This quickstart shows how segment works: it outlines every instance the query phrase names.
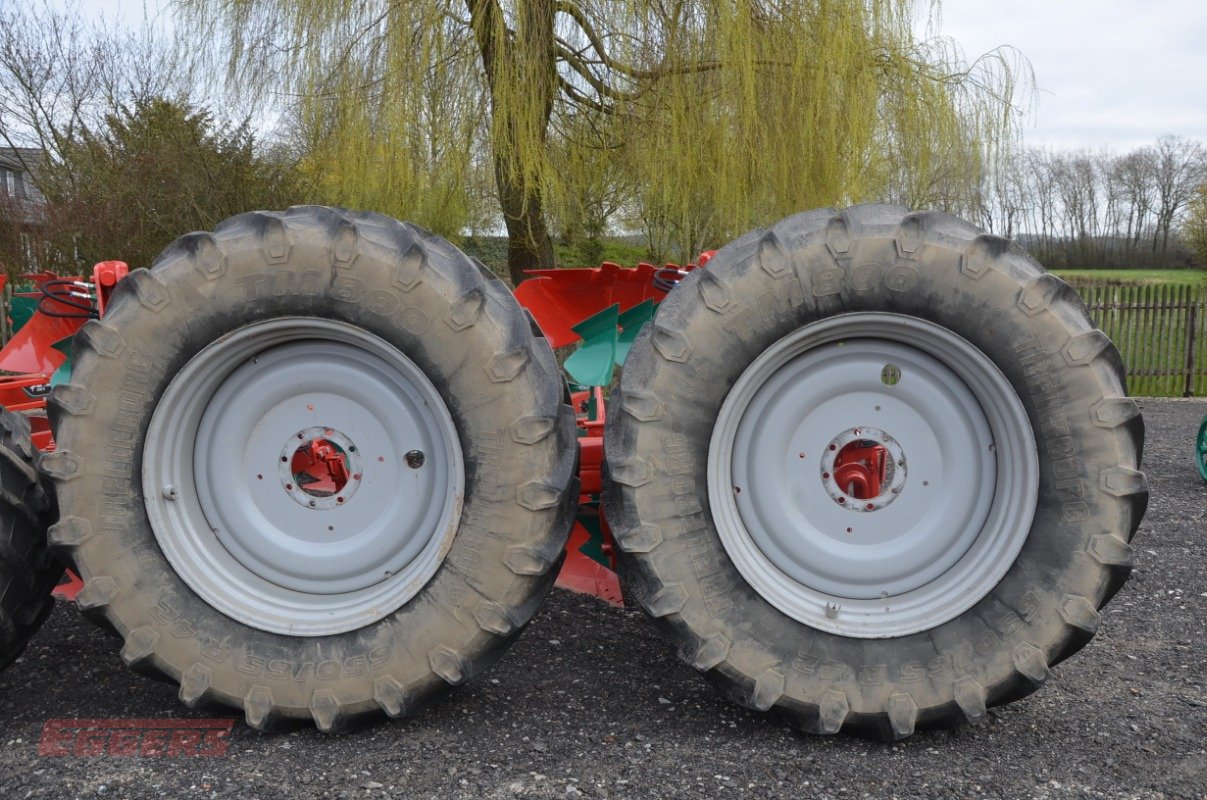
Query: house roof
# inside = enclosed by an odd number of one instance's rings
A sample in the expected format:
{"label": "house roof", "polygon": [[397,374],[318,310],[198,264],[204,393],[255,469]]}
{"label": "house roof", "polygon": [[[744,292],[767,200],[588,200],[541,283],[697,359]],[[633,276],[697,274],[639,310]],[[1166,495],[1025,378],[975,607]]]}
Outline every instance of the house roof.
{"label": "house roof", "polygon": [[45,152],[38,148],[16,148],[0,147],[0,167],[17,171],[29,171],[30,167],[35,167],[45,159]]}
{"label": "house roof", "polygon": [[37,172],[45,162],[45,154],[43,150],[35,148],[0,148],[0,171],[10,171],[24,175],[19,180],[16,197],[8,197],[8,187],[0,187],[5,194],[7,206],[5,213],[24,225],[37,225],[45,223],[45,210],[46,200],[36,183]]}

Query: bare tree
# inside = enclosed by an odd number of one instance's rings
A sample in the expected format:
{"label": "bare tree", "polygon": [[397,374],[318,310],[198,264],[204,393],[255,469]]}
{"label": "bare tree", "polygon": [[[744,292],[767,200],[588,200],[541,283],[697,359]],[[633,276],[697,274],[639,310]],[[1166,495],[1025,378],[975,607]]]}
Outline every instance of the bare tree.
{"label": "bare tree", "polygon": [[1188,206],[1184,232],[1187,242],[1200,266],[1207,267],[1207,181],[1198,187]]}
{"label": "bare tree", "polygon": [[1154,185],[1153,180],[1154,166],[1151,149],[1144,148],[1124,155],[1117,161],[1117,168],[1128,209],[1124,232],[1127,242],[1127,255],[1136,257],[1149,225],[1154,203]]}
{"label": "bare tree", "polygon": [[1154,250],[1159,267],[1168,265],[1170,233],[1176,217],[1187,205],[1200,185],[1207,177],[1207,153],[1200,142],[1173,136],[1162,136],[1151,151],[1153,171],[1156,217],[1156,230],[1154,234]]}
{"label": "bare tree", "polygon": [[1195,189],[1207,179],[1207,159],[1201,143],[1165,136],[1157,144],[1120,154],[1109,151],[1064,151],[1036,148],[1012,152],[990,164],[979,194],[980,216],[990,230],[1021,238],[1041,261],[1053,268],[1115,268],[1146,265],[1169,266],[1177,238],[1178,224]]}
{"label": "bare tree", "polygon": [[137,267],[149,264],[154,255],[180,233],[212,226],[225,217],[255,206],[276,206],[300,200],[292,164],[262,149],[245,121],[233,120],[189,99],[193,78],[172,44],[147,25],[134,33],[99,25],[85,26],[76,7],[61,11],[45,2],[32,8],[6,8],[0,14],[0,144],[9,160],[19,160],[23,178],[35,185],[38,203],[0,204],[0,257],[11,272],[29,267],[32,253],[45,254],[54,267],[73,271],[105,258],[122,258]]}
{"label": "bare tree", "polygon": [[46,166],[61,162],[66,146],[103,125],[105,116],[125,106],[155,97],[180,98],[187,94],[192,81],[190,68],[148,23],[136,31],[120,30],[107,24],[85,24],[75,4],[62,11],[44,0],[38,5],[10,7],[0,12],[0,145],[42,153],[43,163],[23,165],[35,181],[45,180],[51,173]]}

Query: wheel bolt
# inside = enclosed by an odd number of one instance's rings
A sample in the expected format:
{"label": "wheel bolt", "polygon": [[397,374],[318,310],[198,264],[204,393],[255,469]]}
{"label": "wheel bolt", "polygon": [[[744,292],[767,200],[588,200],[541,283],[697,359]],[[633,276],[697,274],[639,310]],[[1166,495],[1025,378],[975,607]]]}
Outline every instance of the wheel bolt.
{"label": "wheel bolt", "polygon": [[419,450],[411,450],[406,453],[404,457],[405,461],[410,468],[415,469],[421,468],[425,462],[425,454]]}

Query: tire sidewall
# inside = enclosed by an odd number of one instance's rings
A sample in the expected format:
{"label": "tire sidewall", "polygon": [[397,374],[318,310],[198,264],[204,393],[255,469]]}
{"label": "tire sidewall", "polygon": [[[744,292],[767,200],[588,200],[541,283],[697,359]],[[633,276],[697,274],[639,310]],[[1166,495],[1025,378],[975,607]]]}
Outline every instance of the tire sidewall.
{"label": "tire sidewall", "polygon": [[[151,271],[140,271],[119,286],[104,322],[87,326],[73,381],[94,398],[86,413],[60,413],[55,434],[61,450],[87,466],[65,482],[64,517],[78,514],[92,534],[73,552],[86,582],[117,589],[96,599],[137,657],[140,637],[153,654],[153,668],[177,679],[199,666],[207,674],[207,699],[246,706],[249,693],[267,694],[273,715],[309,716],[318,692],[350,714],[377,707],[375,682],[386,677],[406,704],[416,707],[442,685],[460,683],[498,656],[500,637],[522,628],[547,590],[566,524],[565,502],[557,487],[570,481],[552,354],[537,352],[523,315],[488,291],[477,269],[447,242],[375,215],[346,216],[326,209],[296,209],[284,215],[250,214],[228,220],[213,233],[187,236],[165,251]],[[459,526],[434,576],[403,606],[376,622],[342,634],[300,638],[265,632],[234,621],[213,609],[184,584],[163,555],[145,511],[140,452],[153,412],[172,378],[201,349],[244,325],[284,317],[314,317],[342,322],[378,336],[419,366],[438,391],[454,422],[465,459],[465,494]],[[79,406],[70,390],[59,405]],[[525,505],[522,484],[533,498]]]}
{"label": "tire sidewall", "polygon": [[[902,210],[890,209],[879,219],[857,226],[844,216],[788,219],[768,235],[761,230],[719,251],[705,270],[696,270],[676,288],[633,349],[621,382],[625,401],[638,410],[614,415],[608,453],[610,474],[647,470],[649,481],[611,494],[610,518],[637,519],[656,530],[661,543],[651,551],[622,556],[629,582],[651,602],[661,586],[677,585],[685,597],[681,610],[659,616],[689,651],[698,637],[723,636],[728,647],[721,684],[749,705],[751,676],[769,675],[784,688],[780,705],[814,713],[826,692],[842,692],[853,714],[880,712],[894,692],[906,690],[921,712],[920,723],[954,704],[959,680],[973,678],[991,702],[1015,692],[1017,645],[1029,642],[1053,662],[1068,624],[1068,598],[1098,597],[1104,592],[1098,569],[1086,569],[1091,537],[1119,526],[1116,498],[1098,491],[1101,466],[1120,463],[1116,436],[1095,423],[1092,408],[1114,389],[1121,366],[1112,347],[1084,360],[1076,347],[1097,342],[1082,306],[1069,289],[1002,240],[970,249],[965,238],[933,231],[913,238]],[[890,639],[855,639],[824,633],[788,618],[751,588],[726,555],[708,506],[705,464],[714,423],[731,386],[766,348],[799,328],[839,314],[867,311],[908,315],[940,325],[972,343],[1004,373],[1026,409],[1039,452],[1039,497],[1029,535],[1010,570],[990,592],[962,615],[924,632]],[[656,419],[643,419],[651,395],[668,411]],[[636,471],[627,453],[653,453]]]}

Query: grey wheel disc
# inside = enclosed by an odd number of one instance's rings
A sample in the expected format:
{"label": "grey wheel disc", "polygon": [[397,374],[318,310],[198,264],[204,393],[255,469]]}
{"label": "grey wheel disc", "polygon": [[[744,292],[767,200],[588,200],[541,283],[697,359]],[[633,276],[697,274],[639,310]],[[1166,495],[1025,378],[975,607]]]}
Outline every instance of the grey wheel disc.
{"label": "grey wheel disc", "polygon": [[[709,498],[723,546],[744,578],[770,603],[799,622],[843,636],[883,638],[927,630],[960,615],[989,592],[1010,567],[1027,538],[1037,498],[1039,470],[1034,437],[1022,403],[1004,375],[984,354],[950,330],[912,317],[883,313],[855,313],[830,318],[802,328],[773,344],[743,373],[726,398],[711,436],[708,469]],[[836,479],[835,459],[845,448],[878,444],[890,460],[883,486],[874,497]]]}
{"label": "grey wheel disc", "polygon": [[211,606],[240,622],[267,631],[308,637],[358,629],[391,613],[413,597],[435,573],[457,529],[464,490],[464,466],[457,433],[448,410],[432,383],[410,359],[377,337],[347,324],[314,318],[282,318],[244,327],[204,349],[172,380],[155,411],[144,447],[143,480],[148,516],[159,544],[178,575]]}

